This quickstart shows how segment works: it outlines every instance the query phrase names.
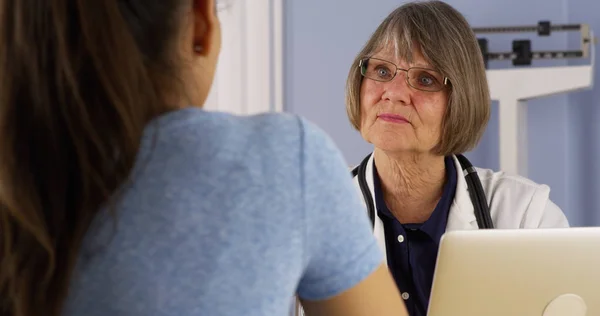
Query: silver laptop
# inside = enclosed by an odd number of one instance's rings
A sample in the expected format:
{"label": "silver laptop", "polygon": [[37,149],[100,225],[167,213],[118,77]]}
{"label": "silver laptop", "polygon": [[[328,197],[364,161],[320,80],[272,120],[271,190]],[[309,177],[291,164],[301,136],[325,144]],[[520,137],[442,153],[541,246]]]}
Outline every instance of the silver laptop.
{"label": "silver laptop", "polygon": [[445,316],[449,315],[472,316],[518,315],[529,316],[571,316],[600,315],[600,228],[562,228],[558,229],[488,230],[458,231],[449,232],[442,236],[429,305],[429,316]]}

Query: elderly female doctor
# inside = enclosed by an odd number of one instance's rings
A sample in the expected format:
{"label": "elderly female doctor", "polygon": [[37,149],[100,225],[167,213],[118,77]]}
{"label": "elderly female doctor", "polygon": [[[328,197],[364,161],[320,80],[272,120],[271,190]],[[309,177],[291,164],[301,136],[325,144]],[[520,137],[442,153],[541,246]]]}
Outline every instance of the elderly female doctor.
{"label": "elderly female doctor", "polygon": [[[350,121],[366,141],[372,143],[375,149],[353,172],[356,185],[360,188],[371,213],[375,233],[387,256],[387,263],[401,291],[411,315],[426,315],[439,242],[443,233],[452,230],[476,229],[480,227],[511,228],[568,227],[568,221],[562,212],[549,198],[549,188],[518,176],[488,170],[468,168],[468,160],[460,162],[463,157],[459,154],[474,148],[484,131],[490,115],[490,101],[485,69],[477,41],[464,17],[449,5],[439,1],[407,3],[394,11],[383,21],[352,64],[347,83],[347,110]],[[478,219],[475,210],[481,205],[489,208],[491,222],[486,225],[485,218]],[[477,201],[476,186],[477,176],[482,186],[481,201]],[[477,171],[466,178],[462,169]],[[469,183],[472,187],[470,196]]]}

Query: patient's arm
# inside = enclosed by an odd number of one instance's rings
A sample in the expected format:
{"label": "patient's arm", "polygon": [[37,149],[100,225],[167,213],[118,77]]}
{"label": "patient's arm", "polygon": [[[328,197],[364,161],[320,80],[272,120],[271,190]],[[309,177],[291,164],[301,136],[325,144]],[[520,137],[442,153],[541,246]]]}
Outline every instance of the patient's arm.
{"label": "patient's arm", "polygon": [[405,306],[397,288],[386,266],[383,264],[364,280],[348,290],[328,299],[320,301],[315,301],[301,300],[306,316],[369,316],[373,315],[382,316],[401,316],[408,315]]}

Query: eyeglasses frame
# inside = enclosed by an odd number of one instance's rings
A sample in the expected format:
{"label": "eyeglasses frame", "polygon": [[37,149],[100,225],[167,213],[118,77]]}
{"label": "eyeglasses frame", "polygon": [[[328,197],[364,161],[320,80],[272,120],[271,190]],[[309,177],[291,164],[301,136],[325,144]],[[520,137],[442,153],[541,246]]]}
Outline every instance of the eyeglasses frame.
{"label": "eyeglasses frame", "polygon": [[[360,59],[358,66],[362,77],[372,80],[380,82],[389,82],[393,80],[397,76],[398,70],[406,72],[405,80],[408,85],[413,88],[421,91],[428,92],[438,92],[442,90],[451,83],[448,77],[444,76],[443,82],[443,86],[438,90],[426,90],[412,86],[410,83],[408,75],[409,70],[414,69],[419,69],[432,71],[440,73],[437,70],[428,68],[420,67],[410,67],[406,69],[398,67],[395,63],[383,59],[372,57],[365,57]],[[380,61],[392,64],[396,68],[393,76],[388,80],[379,80],[367,77],[363,74],[362,67],[365,60],[371,60],[371,59]]]}

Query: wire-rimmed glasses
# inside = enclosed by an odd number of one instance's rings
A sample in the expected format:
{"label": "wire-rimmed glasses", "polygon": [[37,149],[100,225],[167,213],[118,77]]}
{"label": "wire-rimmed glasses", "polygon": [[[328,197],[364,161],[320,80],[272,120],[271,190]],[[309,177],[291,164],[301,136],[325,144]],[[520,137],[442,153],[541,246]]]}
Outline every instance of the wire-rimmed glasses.
{"label": "wire-rimmed glasses", "polygon": [[424,91],[433,92],[441,91],[445,86],[449,84],[449,79],[443,76],[436,70],[420,67],[411,67],[407,69],[399,68],[392,62],[381,59],[370,57],[360,59],[359,66],[362,76],[369,79],[382,82],[387,82],[393,80],[397,74],[399,70],[407,73],[406,78],[408,85],[416,89]]}

